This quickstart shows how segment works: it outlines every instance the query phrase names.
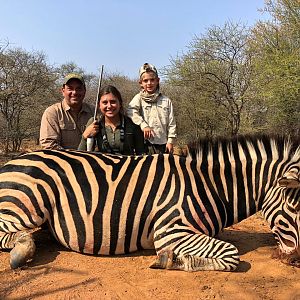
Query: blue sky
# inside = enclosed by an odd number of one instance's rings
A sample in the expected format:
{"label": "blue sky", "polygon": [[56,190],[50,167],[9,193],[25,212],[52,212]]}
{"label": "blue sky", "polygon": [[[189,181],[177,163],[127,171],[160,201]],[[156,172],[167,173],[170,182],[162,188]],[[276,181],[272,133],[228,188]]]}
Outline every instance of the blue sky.
{"label": "blue sky", "polygon": [[27,51],[41,51],[45,53],[49,63],[56,66],[71,61],[83,68],[86,72],[99,73],[99,66],[104,65],[104,71],[122,74],[132,78],[137,78],[138,68],[145,62],[152,63],[159,69],[169,64],[170,58],[184,53],[195,35],[200,36],[205,33],[207,28],[213,25],[221,26],[227,21],[242,22],[251,27],[257,20],[266,18],[266,16],[257,10],[264,7],[264,0],[150,0],[146,1],[126,0],[54,0],[50,1],[42,0],[0,0],[0,42],[8,39],[11,47],[20,47]]}

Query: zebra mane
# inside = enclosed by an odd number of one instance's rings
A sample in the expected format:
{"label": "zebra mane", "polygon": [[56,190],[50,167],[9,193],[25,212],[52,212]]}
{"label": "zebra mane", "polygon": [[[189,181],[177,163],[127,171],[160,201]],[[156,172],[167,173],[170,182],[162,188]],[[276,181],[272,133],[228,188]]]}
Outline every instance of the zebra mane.
{"label": "zebra mane", "polygon": [[278,135],[255,134],[251,135],[240,135],[232,137],[199,138],[199,140],[192,142],[188,144],[188,156],[192,159],[202,160],[204,158],[211,156],[215,153],[217,153],[222,149],[226,149],[229,154],[233,154],[234,149],[238,149],[242,147],[247,147],[250,151],[256,147],[263,148],[267,155],[273,155],[286,157],[290,157],[294,155],[298,157],[300,156],[300,142],[299,137],[295,136],[295,137],[290,136]]}

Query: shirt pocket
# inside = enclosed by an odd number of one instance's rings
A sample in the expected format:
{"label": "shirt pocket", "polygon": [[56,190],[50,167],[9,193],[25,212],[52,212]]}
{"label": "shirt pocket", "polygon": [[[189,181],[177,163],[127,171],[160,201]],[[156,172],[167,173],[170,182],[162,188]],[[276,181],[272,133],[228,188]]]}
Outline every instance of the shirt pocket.
{"label": "shirt pocket", "polygon": [[151,111],[152,107],[151,103],[148,103],[144,101],[144,103],[142,103],[142,109],[141,114],[144,120],[149,124],[149,121],[151,117]]}
{"label": "shirt pocket", "polygon": [[59,122],[59,126],[62,131],[74,131],[76,129],[76,125],[70,122],[71,123],[67,123]]}
{"label": "shirt pocket", "polygon": [[165,124],[169,123],[168,122],[169,116],[169,110],[168,106],[164,103],[160,103],[156,105],[158,106],[157,107],[160,117],[161,121]]}

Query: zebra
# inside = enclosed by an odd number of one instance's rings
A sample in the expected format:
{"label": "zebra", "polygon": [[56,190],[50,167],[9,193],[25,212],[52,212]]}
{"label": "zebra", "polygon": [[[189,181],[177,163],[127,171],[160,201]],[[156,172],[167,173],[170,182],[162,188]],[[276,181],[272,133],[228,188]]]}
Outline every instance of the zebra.
{"label": "zebra", "polygon": [[187,157],[165,154],[137,156],[125,156],[73,150],[41,150],[24,154],[6,163],[0,170],[0,249],[10,249],[10,266],[14,269],[22,266],[33,259],[35,246],[31,231],[45,223],[49,224],[49,230],[62,245],[77,252],[96,255],[108,255],[125,254],[144,249],[155,249],[157,256],[150,268],[191,271],[212,270],[233,271],[238,267],[239,259],[238,249],[231,243],[218,239],[217,235],[225,228],[237,223],[261,210],[270,226],[278,245],[278,257],[290,265],[300,267],[300,145],[287,137],[251,136],[240,136],[230,139],[204,139],[189,145],[189,153]]}

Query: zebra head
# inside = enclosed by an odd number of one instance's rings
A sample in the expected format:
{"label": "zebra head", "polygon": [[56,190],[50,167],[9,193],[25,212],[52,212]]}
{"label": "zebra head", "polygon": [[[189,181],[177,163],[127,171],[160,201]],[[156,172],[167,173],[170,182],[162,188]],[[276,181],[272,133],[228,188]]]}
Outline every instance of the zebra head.
{"label": "zebra head", "polygon": [[280,259],[285,263],[299,267],[300,267],[300,166],[292,166],[277,180],[277,185],[274,189],[271,197],[272,201],[267,201],[272,204],[272,213],[268,213],[268,210],[271,211],[267,206],[263,207],[263,211],[266,215],[267,220],[270,222],[272,231],[279,246],[275,251],[273,256]]}

